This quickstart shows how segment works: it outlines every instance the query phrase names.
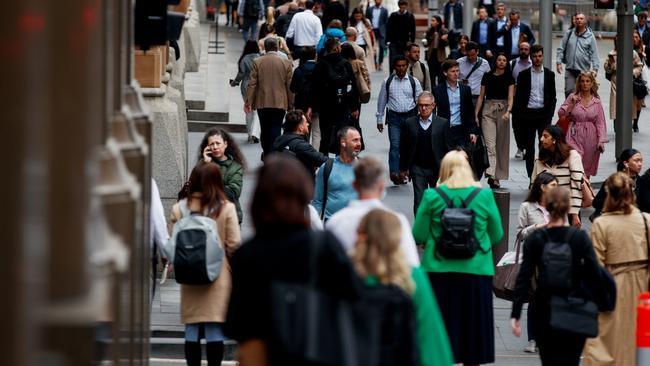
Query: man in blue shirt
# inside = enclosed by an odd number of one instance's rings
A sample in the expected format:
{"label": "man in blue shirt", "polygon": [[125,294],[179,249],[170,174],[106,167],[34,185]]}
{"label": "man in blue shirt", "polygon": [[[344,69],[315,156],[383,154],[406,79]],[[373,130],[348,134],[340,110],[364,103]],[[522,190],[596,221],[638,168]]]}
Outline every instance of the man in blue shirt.
{"label": "man in blue shirt", "polygon": [[491,50],[492,50],[495,39],[494,37],[496,32],[496,25],[493,20],[489,19],[487,9],[484,7],[479,7],[478,12],[479,19],[476,20],[472,25],[470,40],[477,43],[479,46],[479,55],[488,60],[491,64],[493,55]]}
{"label": "man in blue shirt", "polygon": [[355,127],[347,126],[339,130],[337,134],[340,150],[340,155],[335,158],[331,167],[327,181],[327,187],[325,187],[325,173],[328,162],[324,163],[318,171],[316,175],[316,181],[314,197],[312,204],[323,220],[328,220],[334,213],[347,206],[350,200],[357,199],[357,193],[354,189],[352,184],[355,178],[354,173],[354,163],[358,160],[358,155],[361,150],[361,137],[359,132]]}

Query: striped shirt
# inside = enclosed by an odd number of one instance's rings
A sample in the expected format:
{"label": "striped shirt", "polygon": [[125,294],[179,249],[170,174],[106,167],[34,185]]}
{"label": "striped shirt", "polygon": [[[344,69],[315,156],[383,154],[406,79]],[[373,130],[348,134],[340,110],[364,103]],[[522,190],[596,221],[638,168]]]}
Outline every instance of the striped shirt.
{"label": "striped shirt", "polygon": [[384,79],[381,86],[377,104],[377,111],[376,116],[378,124],[382,124],[386,107],[391,111],[399,113],[404,113],[413,110],[416,106],[416,100],[422,92],[422,88],[417,78],[414,78],[415,84],[415,100],[413,97],[413,90],[409,78],[413,76],[406,74],[401,80],[398,76],[394,76],[389,87],[390,96],[386,94],[386,82],[388,78]]}
{"label": "striped shirt", "polygon": [[581,157],[577,151],[571,149],[569,158],[560,165],[549,166],[536,158],[531,178],[531,184],[538,175],[543,172],[547,172],[554,175],[558,182],[558,186],[563,186],[570,189],[571,197],[571,205],[570,214],[579,214],[582,202],[582,193],[581,189],[583,180],[584,172]]}

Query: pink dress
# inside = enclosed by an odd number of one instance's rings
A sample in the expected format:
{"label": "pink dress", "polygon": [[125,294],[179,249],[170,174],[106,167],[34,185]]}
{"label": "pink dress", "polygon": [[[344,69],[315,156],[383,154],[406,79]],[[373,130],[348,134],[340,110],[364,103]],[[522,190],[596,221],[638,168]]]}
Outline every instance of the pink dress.
{"label": "pink dress", "polygon": [[[598,170],[599,160],[601,153],[598,149],[598,144],[608,142],[606,125],[604,111],[600,99],[594,96],[587,107],[584,107],[581,102],[582,97],[578,96],[578,100],[570,113],[571,121],[566,138],[569,145],[581,155],[585,174],[589,177],[596,175]],[[570,98],[567,98],[557,113],[561,117],[566,115],[571,106]]]}

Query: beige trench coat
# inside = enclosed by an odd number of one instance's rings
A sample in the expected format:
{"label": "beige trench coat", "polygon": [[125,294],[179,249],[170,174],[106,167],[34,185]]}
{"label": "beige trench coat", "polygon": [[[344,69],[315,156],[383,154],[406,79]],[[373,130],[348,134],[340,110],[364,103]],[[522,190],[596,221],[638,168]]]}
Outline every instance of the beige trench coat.
{"label": "beige trench coat", "polygon": [[[241,242],[240,231],[235,205],[227,201],[216,221],[219,235],[225,250],[225,255],[220,274],[214,282],[208,285],[181,285],[181,302],[180,307],[182,324],[186,324],[206,322],[225,322],[232,286],[232,274],[229,261]],[[171,222],[175,224],[182,216],[177,203],[172,207]],[[194,211],[197,207],[190,206]]]}
{"label": "beige trench coat", "polygon": [[[606,73],[613,73],[610,82],[610,90],[609,113],[612,120],[616,119],[616,61],[616,50],[611,50],[603,66]],[[633,51],[633,76],[638,77],[643,72],[643,63],[636,52],[637,51]],[[643,101],[633,96],[632,101],[633,108],[632,111],[632,118],[635,119],[637,115],[637,111],[643,107]]]}
{"label": "beige trench coat", "polygon": [[[636,365],[635,325],[636,321],[636,301],[641,293],[647,291],[649,278],[648,267],[648,247],[645,228],[640,211],[635,208],[631,214],[626,215],[621,212],[605,213],[595,220],[591,228],[591,237],[598,260],[614,277],[617,289],[616,309],[612,312],[599,314],[599,334],[597,338],[588,339],[584,349],[583,366],[628,365]],[[650,215],[643,214],[650,225]]]}

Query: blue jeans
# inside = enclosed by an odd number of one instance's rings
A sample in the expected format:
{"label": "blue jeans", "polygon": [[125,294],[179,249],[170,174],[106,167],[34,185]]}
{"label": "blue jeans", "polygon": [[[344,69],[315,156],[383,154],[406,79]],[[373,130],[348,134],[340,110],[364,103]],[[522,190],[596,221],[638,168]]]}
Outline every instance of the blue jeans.
{"label": "blue jeans", "polygon": [[385,49],[386,51],[386,46],[384,37],[381,33],[379,29],[373,29],[373,30],[375,37],[376,42],[378,45],[378,50],[375,56],[376,58],[375,62],[380,65],[383,64]]}
{"label": "blue jeans", "polygon": [[386,119],[388,127],[388,134],[390,147],[389,148],[389,169],[390,173],[399,174],[400,150],[400,145],[401,129],[405,122],[408,118],[416,115],[415,110],[405,113],[397,113],[389,110],[387,113]]}
{"label": "blue jeans", "polygon": [[251,40],[257,40],[258,36],[258,18],[251,18],[245,17],[243,21],[243,25],[242,32],[244,41]]}

